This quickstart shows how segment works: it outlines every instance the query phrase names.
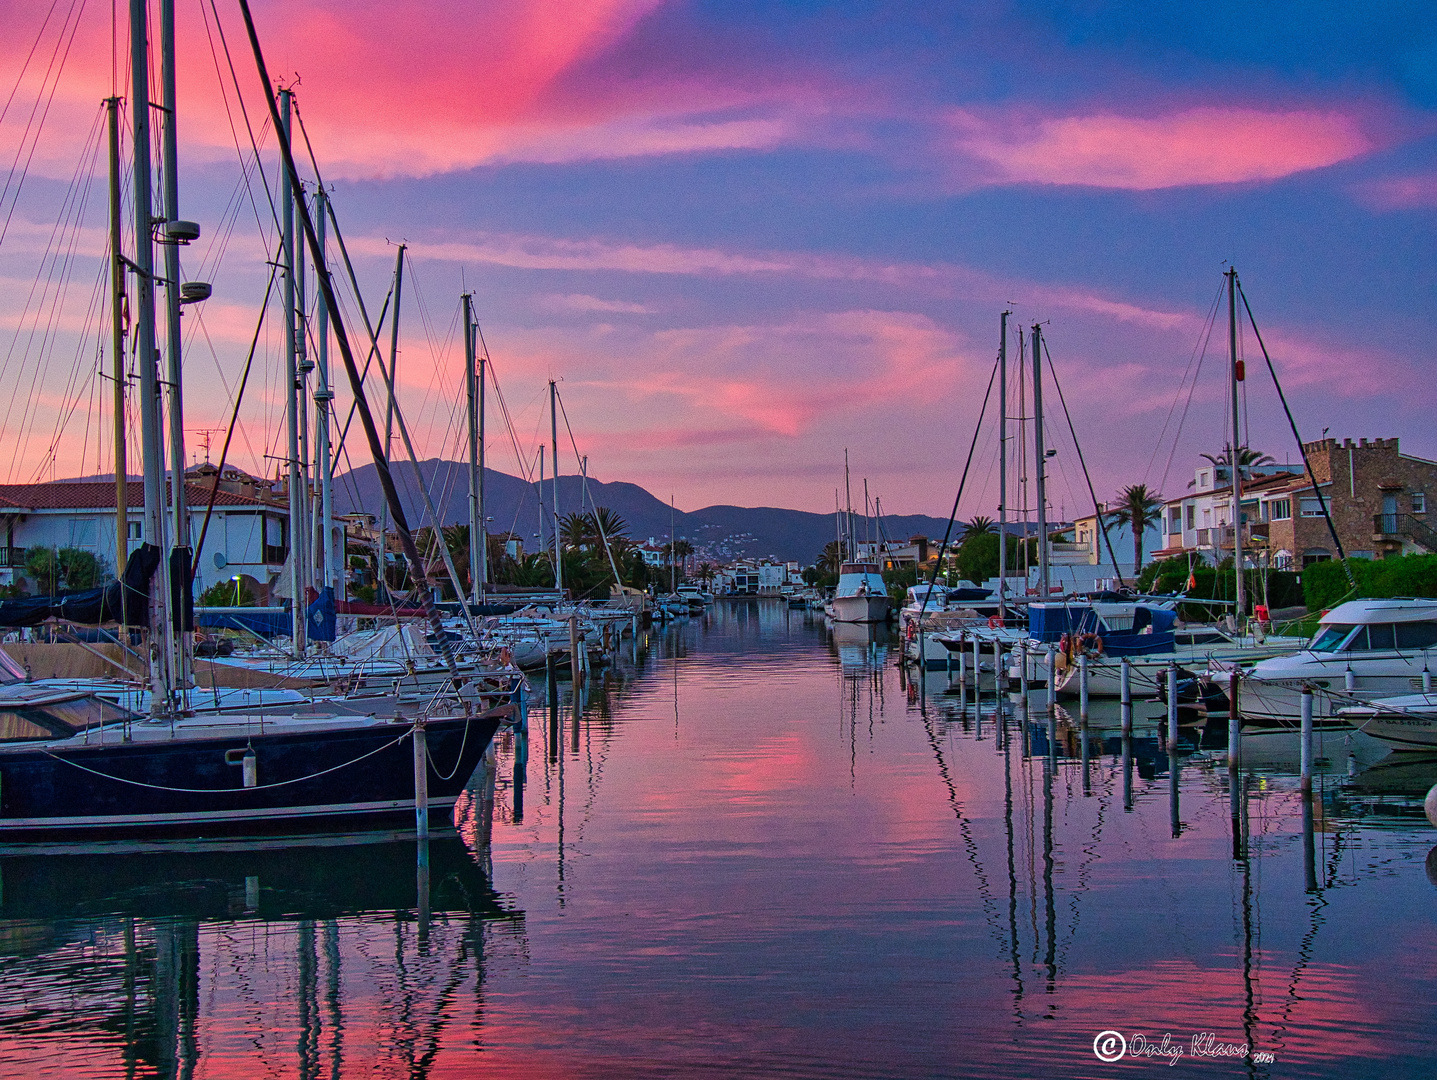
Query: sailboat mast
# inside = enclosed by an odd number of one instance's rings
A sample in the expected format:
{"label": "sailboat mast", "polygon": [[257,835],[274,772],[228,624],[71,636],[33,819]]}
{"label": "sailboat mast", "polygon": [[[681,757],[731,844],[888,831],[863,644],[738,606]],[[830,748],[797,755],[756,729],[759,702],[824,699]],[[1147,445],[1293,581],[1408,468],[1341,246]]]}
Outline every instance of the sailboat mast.
{"label": "sailboat mast", "polygon": [[479,348],[479,328],[476,320],[474,327],[475,351],[477,362],[476,384],[478,412],[477,430],[478,550],[478,585],[476,589],[476,599],[482,604],[488,581],[487,524],[485,494],[485,450],[486,358],[484,350]]}
{"label": "sailboat mast", "polygon": [[1227,271],[1229,310],[1229,367],[1232,419],[1232,436],[1230,444],[1229,462],[1232,481],[1233,556],[1235,575],[1236,618],[1240,627],[1245,616],[1245,586],[1242,563],[1241,458],[1239,400],[1239,384],[1242,379],[1239,364],[1237,342],[1236,283],[1237,277],[1235,267]]}
{"label": "sailboat mast", "polygon": [[480,555],[482,540],[480,525],[479,436],[479,417],[476,396],[474,325],[471,294],[462,294],[465,370],[465,379],[469,448],[468,467],[469,555],[471,591],[471,601],[476,604],[481,603]]}
{"label": "sailboat mast", "polygon": [[1031,329],[1030,347],[1032,356],[1033,379],[1034,439],[1037,523],[1038,527],[1039,581],[1040,597],[1045,600],[1049,597],[1049,568],[1046,507],[1046,461],[1043,432],[1041,377],[1041,326],[1035,323]]}
{"label": "sailboat mast", "polygon": [[[135,244],[137,349],[140,374],[142,457],[145,503],[143,539],[163,552],[166,548],[165,461],[155,335],[152,179],[150,153],[150,115],[147,0],[130,0],[131,34],[134,220]],[[169,569],[162,559],[151,588],[151,641],[152,717],[157,718],[169,712],[173,690],[173,633],[170,620]]]}
{"label": "sailboat mast", "polygon": [[128,556],[128,487],[126,438],[124,297],[125,285],[123,255],[120,163],[119,98],[113,97],[106,100],[109,143],[109,230],[111,273],[112,364],[114,427],[114,469],[116,489],[116,554],[115,571],[117,580],[123,580]]}
{"label": "sailboat mast", "polygon": [[1000,316],[999,382],[999,503],[998,507],[999,523],[999,619],[1006,619],[1007,533],[1007,418],[1006,377],[1007,322],[1010,312],[1005,309]]}
{"label": "sailboat mast", "polygon": [[[300,452],[297,402],[298,372],[296,310],[297,297],[294,222],[295,190],[287,171],[281,184],[282,261],[284,272],[284,298],[286,345],[286,423],[288,447],[288,491],[290,590],[292,598],[291,625],[293,649],[296,657],[305,653],[305,599],[302,587],[302,547],[300,536],[302,517],[302,493],[300,487]],[[291,90],[281,89],[279,93],[281,121],[284,138],[288,140],[291,133]]]}
{"label": "sailboat mast", "polygon": [[856,559],[854,540],[854,530],[848,448],[845,448],[845,490],[847,557],[851,559]]}
{"label": "sailboat mast", "polygon": [[1018,466],[1023,540],[1021,547],[1024,595],[1027,595],[1031,573],[1031,549],[1028,526],[1029,507],[1028,496],[1027,452],[1026,375],[1026,347],[1024,329],[1020,326],[1018,330],[1019,349],[1018,366],[1018,376],[1019,432],[1017,441],[1019,452]]}
{"label": "sailboat mast", "polygon": [[[315,405],[316,455],[315,461],[320,491],[320,516],[321,586],[333,589],[337,588],[345,553],[336,549],[332,498],[333,466],[331,455],[331,405],[334,395],[330,382],[328,356],[329,323],[327,306],[320,302],[317,313],[317,385],[313,397]],[[320,185],[315,195],[316,225],[322,258],[316,269],[316,277],[327,277],[326,221],[328,216],[327,195]]]}
{"label": "sailboat mast", "polygon": [[[391,325],[390,362],[389,366],[391,391],[387,401],[383,448],[385,462],[388,464],[392,451],[392,438],[395,403],[393,397],[393,388],[397,387],[397,352],[404,258],[406,244],[397,246],[394,291],[394,312]],[[388,506],[383,504],[380,512],[378,537],[380,566],[381,599],[388,598],[387,576],[387,549],[386,536],[388,524]]]}
{"label": "sailboat mast", "polygon": [[555,587],[562,592],[563,588],[562,567],[562,542],[560,526],[558,487],[559,470],[558,461],[557,418],[557,395],[556,382],[552,380],[549,383],[550,392],[552,449],[551,460],[553,478],[552,501],[553,535],[555,558]]}
{"label": "sailboat mast", "polygon": [[669,553],[669,558],[671,570],[671,593],[676,593],[676,572],[677,556],[675,548],[676,539],[675,532],[675,519],[674,498],[671,492],[671,523]]}
{"label": "sailboat mast", "polygon": [[541,442],[539,446],[538,461],[538,475],[537,496],[539,515],[539,529],[538,536],[540,549],[548,551],[548,547],[545,537],[546,519],[544,503],[545,458],[545,447]]}
{"label": "sailboat mast", "polygon": [[[178,241],[169,237],[164,244],[166,313],[167,377],[169,394],[170,484],[172,523],[171,577],[179,582],[174,595],[180,607],[171,614],[178,633],[173,637],[175,688],[182,696],[191,684],[192,644],[189,632],[193,626],[190,539],[185,493],[185,446],[183,430],[181,291]],[[178,221],[177,129],[177,98],[174,0],[160,0],[163,117],[162,132],[163,217],[168,224]]]}

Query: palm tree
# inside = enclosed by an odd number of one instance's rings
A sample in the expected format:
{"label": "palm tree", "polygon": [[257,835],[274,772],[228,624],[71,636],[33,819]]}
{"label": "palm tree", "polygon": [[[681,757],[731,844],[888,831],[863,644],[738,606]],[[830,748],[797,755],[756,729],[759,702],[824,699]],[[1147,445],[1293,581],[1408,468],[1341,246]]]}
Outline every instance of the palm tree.
{"label": "palm tree", "polygon": [[680,538],[667,545],[671,561],[676,561],[683,575],[687,577],[687,559],[694,554],[693,545],[685,539]]}
{"label": "palm tree", "polygon": [[695,569],[695,576],[706,590],[710,587],[717,571],[713,565],[707,562],[700,562]]}
{"label": "palm tree", "polygon": [[994,533],[996,530],[994,521],[989,517],[978,515],[973,518],[967,526],[964,535],[964,540],[977,536]]}
{"label": "palm tree", "polygon": [[[1244,470],[1243,477],[1249,476],[1251,467],[1276,464],[1276,459],[1269,455],[1248,447],[1239,448],[1237,458],[1239,467]],[[1232,452],[1229,448],[1217,455],[1204,453],[1199,455],[1217,467],[1231,468]]]}
{"label": "palm tree", "polygon": [[827,542],[817,561],[817,568],[824,573],[837,575],[843,562],[847,560],[847,546],[836,540]]}
{"label": "palm tree", "polygon": [[628,527],[621,515],[609,508],[600,506],[590,516],[594,529],[595,538],[599,539],[600,534],[609,541],[610,546],[616,546],[621,542],[628,543],[627,531]]}
{"label": "palm tree", "polygon": [[1117,504],[1111,511],[1114,521],[1131,527],[1134,549],[1134,574],[1138,573],[1142,568],[1143,536],[1147,527],[1160,521],[1164,501],[1161,495],[1150,491],[1145,484],[1133,484],[1118,492]]}
{"label": "palm tree", "polygon": [[564,548],[577,548],[591,546],[597,539],[595,534],[592,520],[588,514],[573,512],[560,518],[560,535]]}

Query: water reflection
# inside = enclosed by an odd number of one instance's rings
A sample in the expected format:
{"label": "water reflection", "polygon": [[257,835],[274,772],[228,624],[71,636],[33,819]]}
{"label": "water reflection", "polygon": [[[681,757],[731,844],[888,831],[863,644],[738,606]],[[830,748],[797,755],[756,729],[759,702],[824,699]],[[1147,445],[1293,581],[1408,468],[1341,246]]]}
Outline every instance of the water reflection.
{"label": "water reflection", "polygon": [[[523,951],[524,915],[499,898],[468,847],[453,833],[428,843],[427,889],[416,894],[416,844],[410,837],[338,835],[267,841],[81,845],[4,853],[0,860],[0,1008],[5,1062],[40,1073],[190,1076],[205,1062],[247,1058],[300,1076],[339,1075],[373,1062],[423,1076],[451,1028],[481,1026],[485,958],[497,936]],[[391,1039],[375,1039],[380,1000]]]}
{"label": "water reflection", "polygon": [[1307,800],[1281,742],[1257,744],[1234,771],[1202,725],[1182,723],[1169,740],[1162,704],[1138,699],[1127,724],[1117,703],[1095,700],[1082,711],[901,670],[885,635],[765,601],[739,601],[646,632],[584,683],[540,680],[525,723],[501,735],[458,809],[456,834],[433,840],[424,863],[411,838],[318,838],[299,848],[0,853],[0,1058],[11,1071],[102,1075],[462,1075],[475,1070],[543,1075],[1094,1076],[1112,1072],[1092,1058],[1092,1036],[1107,1028],[1186,1040],[1204,1030],[1250,1051],[1245,1061],[1184,1059],[1184,1075],[1423,1075],[1431,1072],[1428,953],[1437,853],[1419,803],[1437,776],[1437,760],[1377,758],[1355,740],[1329,733]]}

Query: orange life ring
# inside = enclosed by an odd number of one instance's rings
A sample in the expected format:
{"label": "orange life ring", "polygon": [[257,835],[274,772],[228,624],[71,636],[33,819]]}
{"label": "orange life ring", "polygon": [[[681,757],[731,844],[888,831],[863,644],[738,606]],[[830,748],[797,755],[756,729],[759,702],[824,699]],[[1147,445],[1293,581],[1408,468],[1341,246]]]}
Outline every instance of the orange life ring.
{"label": "orange life ring", "polygon": [[1060,638],[1058,644],[1059,653],[1060,652],[1066,655],[1069,651],[1070,642],[1069,635],[1065,633]]}
{"label": "orange life ring", "polygon": [[991,629],[999,629],[1003,627],[1003,621],[1001,617],[997,615],[989,616],[988,623],[988,627]]}

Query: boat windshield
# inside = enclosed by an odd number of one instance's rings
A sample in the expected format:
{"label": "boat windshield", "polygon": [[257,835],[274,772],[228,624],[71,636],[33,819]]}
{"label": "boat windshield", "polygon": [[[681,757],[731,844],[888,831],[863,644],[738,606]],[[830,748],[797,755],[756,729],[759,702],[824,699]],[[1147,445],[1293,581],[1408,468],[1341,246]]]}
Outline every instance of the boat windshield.
{"label": "boat windshield", "polygon": [[1350,624],[1329,624],[1321,627],[1308,647],[1310,651],[1319,652],[1337,652],[1343,643],[1351,634],[1355,627]]}

